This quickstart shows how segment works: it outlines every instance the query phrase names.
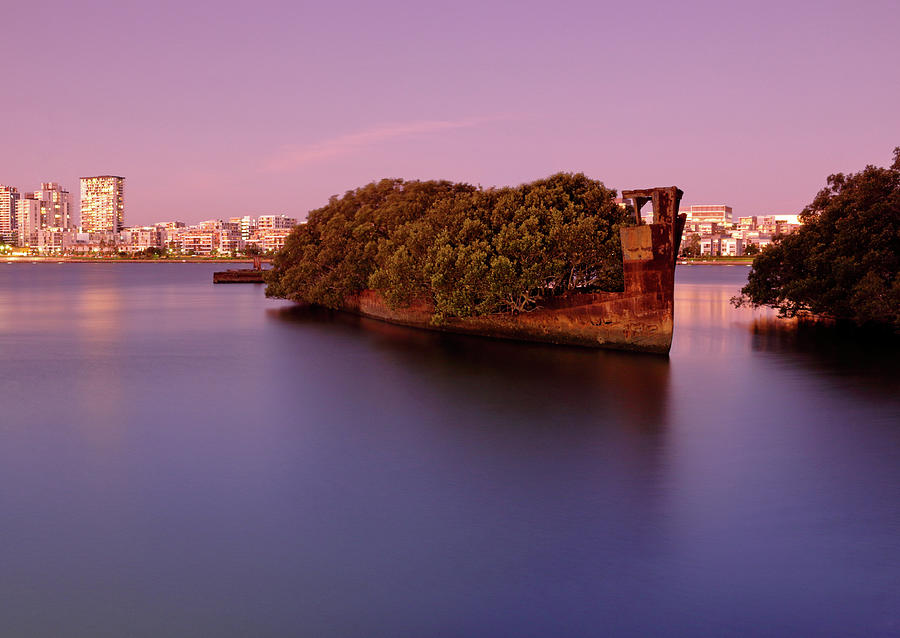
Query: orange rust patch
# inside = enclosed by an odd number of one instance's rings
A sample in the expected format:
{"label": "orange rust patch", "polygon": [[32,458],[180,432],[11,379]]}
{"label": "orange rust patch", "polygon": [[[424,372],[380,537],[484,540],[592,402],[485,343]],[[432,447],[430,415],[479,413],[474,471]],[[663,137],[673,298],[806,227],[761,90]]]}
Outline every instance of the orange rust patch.
{"label": "orange rust patch", "polygon": [[623,254],[624,261],[645,261],[653,258],[653,245],[651,228],[648,224],[643,226],[629,227],[622,230],[621,235]]}

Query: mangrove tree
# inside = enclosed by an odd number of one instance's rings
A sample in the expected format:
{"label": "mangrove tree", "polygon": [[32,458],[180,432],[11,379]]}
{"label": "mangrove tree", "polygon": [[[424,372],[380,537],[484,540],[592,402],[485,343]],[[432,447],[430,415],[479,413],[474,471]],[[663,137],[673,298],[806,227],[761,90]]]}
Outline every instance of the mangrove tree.
{"label": "mangrove tree", "polygon": [[268,281],[267,295],[334,308],[342,307],[346,299],[367,288],[377,290],[392,307],[403,307],[420,300],[432,304],[436,320],[500,312],[524,312],[537,307],[542,299],[572,291],[623,290],[623,277],[619,227],[632,222],[630,212],[615,202],[616,192],[582,174],[561,173],[516,187],[486,189],[447,181],[407,181],[389,178],[353,190],[310,213],[307,222],[293,231],[276,257]]}

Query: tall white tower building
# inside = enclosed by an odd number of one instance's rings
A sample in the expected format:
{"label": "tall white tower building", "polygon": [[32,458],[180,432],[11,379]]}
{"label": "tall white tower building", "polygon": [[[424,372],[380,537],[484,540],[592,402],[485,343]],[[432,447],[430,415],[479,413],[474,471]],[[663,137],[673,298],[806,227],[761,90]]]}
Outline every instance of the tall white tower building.
{"label": "tall white tower building", "polygon": [[17,201],[20,197],[18,190],[14,187],[0,184],[0,243],[13,243],[17,242],[17,224],[16,220],[17,214]]}
{"label": "tall white tower building", "polygon": [[118,232],[124,227],[124,178],[119,176],[106,175],[102,176],[81,177],[81,224],[83,232]]}

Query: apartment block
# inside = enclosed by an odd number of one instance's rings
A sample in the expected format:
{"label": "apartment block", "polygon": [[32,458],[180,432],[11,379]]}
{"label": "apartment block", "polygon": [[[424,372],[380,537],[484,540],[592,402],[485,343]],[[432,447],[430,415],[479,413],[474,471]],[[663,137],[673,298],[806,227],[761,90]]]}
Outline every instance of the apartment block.
{"label": "apartment block", "polygon": [[148,248],[155,248],[162,247],[163,243],[162,239],[163,233],[157,226],[146,226],[144,227],[133,227],[125,229],[119,233],[119,241],[120,249],[129,252],[140,252]]}
{"label": "apartment block", "polygon": [[682,207],[681,212],[686,213],[688,223],[695,223],[712,222],[724,225],[729,225],[733,223],[733,211],[731,207],[724,205],[693,205],[689,207]]}
{"label": "apartment block", "polygon": [[214,230],[197,230],[185,229],[179,233],[176,241],[176,245],[179,251],[187,254],[202,255],[210,255],[212,251],[218,247],[218,233]]}
{"label": "apartment block", "polygon": [[257,245],[264,251],[277,251],[283,248],[286,237],[293,231],[289,228],[280,228],[264,230],[260,229],[257,233]]}
{"label": "apartment block", "polygon": [[792,233],[801,227],[799,216],[795,214],[770,214],[758,217],[758,228],[763,231],[777,235]]}
{"label": "apartment block", "polygon": [[173,249],[177,248],[177,241],[179,233],[186,227],[185,223],[180,221],[174,221],[170,222],[159,222],[154,225],[160,231],[161,246]]}
{"label": "apartment block", "polygon": [[280,229],[290,229],[297,225],[297,219],[288,217],[284,215],[264,215],[258,217],[257,226],[257,230],[261,232],[262,231]]}
{"label": "apartment block", "polygon": [[241,239],[245,242],[249,240],[252,234],[256,232],[258,223],[257,220],[249,216],[240,217]]}
{"label": "apartment block", "polygon": [[49,227],[40,229],[36,232],[35,242],[31,245],[41,254],[62,254],[70,252],[77,242],[77,230],[72,228]]}
{"label": "apartment block", "polygon": [[36,232],[41,229],[41,201],[29,196],[18,199],[16,206],[16,215],[17,235],[18,245],[23,246],[30,245],[36,241]]}
{"label": "apartment block", "polygon": [[41,202],[41,228],[70,228],[72,224],[71,217],[71,200],[70,193],[62,188],[58,183],[52,182],[41,183],[41,189],[33,193],[33,198]]}
{"label": "apartment block", "polygon": [[239,222],[231,221],[226,222],[222,221],[219,226],[219,233],[218,252],[223,254],[226,253],[234,253],[242,249],[244,244],[241,234],[241,226]]}
{"label": "apartment block", "polygon": [[741,238],[731,237],[724,237],[720,239],[720,255],[725,256],[742,256],[744,253],[744,243]]}
{"label": "apartment block", "polygon": [[117,232],[124,227],[124,178],[119,176],[103,175],[103,176],[81,177],[81,227],[84,232]]}
{"label": "apartment block", "polygon": [[18,241],[17,225],[16,221],[17,211],[17,202],[20,196],[18,190],[14,187],[0,184],[0,243],[12,244]]}

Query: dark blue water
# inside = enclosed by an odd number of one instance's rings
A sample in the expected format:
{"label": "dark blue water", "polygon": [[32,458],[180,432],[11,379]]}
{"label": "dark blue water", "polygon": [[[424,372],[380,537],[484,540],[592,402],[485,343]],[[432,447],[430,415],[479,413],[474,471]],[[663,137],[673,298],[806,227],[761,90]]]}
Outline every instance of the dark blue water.
{"label": "dark blue water", "polygon": [[5,636],[783,636],[884,636],[900,634],[900,387],[896,350],[779,329],[766,313],[732,309],[727,302],[746,278],[746,267],[689,267],[678,269],[676,334],[671,358],[506,343],[430,334],[327,313],[298,312],[283,302],[264,299],[262,286],[212,286],[212,264],[0,264],[0,635]]}

